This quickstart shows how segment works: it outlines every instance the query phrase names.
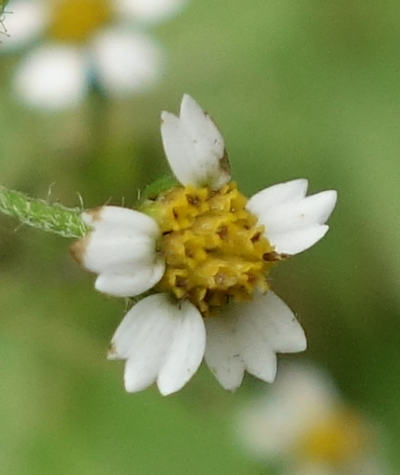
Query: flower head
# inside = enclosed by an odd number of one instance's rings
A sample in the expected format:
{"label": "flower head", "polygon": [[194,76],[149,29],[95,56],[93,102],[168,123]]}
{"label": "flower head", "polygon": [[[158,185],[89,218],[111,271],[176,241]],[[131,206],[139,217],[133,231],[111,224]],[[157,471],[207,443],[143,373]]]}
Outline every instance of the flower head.
{"label": "flower head", "polygon": [[239,436],[250,451],[259,458],[268,462],[277,464],[285,475],[354,475],[358,474],[373,475],[384,475],[386,472],[376,453],[376,449],[373,444],[372,426],[360,412],[346,404],[327,375],[320,370],[308,365],[287,364],[281,370],[276,382],[270,391],[243,409],[240,415],[238,426]]}
{"label": "flower head", "polygon": [[196,371],[204,356],[209,367],[224,388],[233,390],[241,384],[245,370],[264,381],[272,382],[276,374],[276,354],[302,351],[307,347],[304,332],[289,307],[269,289],[267,275],[274,264],[308,248],[322,238],[328,229],[326,222],[335,205],[336,191],[326,191],[306,198],[307,180],[296,180],[266,188],[248,200],[231,180],[229,164],[222,136],[211,119],[190,96],[184,95],[179,117],[163,111],[161,130],[164,148],[171,168],[180,184],[145,202],[140,211],[108,206],[84,213],[83,218],[92,231],[73,246],[73,254],[86,268],[98,274],[95,286],[100,291],[120,297],[134,297],[146,292],[150,292],[128,312],[112,340],[110,357],[126,359],[125,386],[128,391],[138,391],[156,381],[161,392],[166,395],[181,388]]}
{"label": "flower head", "polygon": [[158,45],[141,30],[150,23],[161,20],[175,13],[184,4],[183,0],[11,0],[7,8],[13,13],[7,20],[7,29],[10,36],[2,46],[3,52],[28,47],[39,39],[39,44],[30,49],[17,68],[14,79],[14,87],[17,94],[27,104],[49,109],[55,109],[74,106],[80,103],[86,95],[90,84],[94,82],[104,93],[114,96],[143,92],[153,85],[159,78],[162,63],[162,54]]}

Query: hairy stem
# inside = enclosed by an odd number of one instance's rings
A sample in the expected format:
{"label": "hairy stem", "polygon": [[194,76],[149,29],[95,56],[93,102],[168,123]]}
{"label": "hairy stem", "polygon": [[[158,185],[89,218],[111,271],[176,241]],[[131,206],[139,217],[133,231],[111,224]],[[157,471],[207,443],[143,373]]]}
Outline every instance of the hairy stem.
{"label": "hairy stem", "polygon": [[43,200],[31,198],[20,192],[8,189],[0,185],[0,212],[16,218],[22,223],[34,227],[43,231],[54,233],[69,238],[78,238],[83,236],[88,232],[88,228],[81,218],[81,210],[78,208],[67,208],[57,203],[51,204]]}

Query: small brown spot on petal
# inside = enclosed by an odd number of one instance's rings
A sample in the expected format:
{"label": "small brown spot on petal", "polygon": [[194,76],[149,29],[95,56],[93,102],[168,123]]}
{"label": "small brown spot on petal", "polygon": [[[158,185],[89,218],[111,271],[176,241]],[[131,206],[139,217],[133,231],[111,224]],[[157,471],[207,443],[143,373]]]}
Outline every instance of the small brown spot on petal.
{"label": "small brown spot on petal", "polygon": [[84,211],[91,216],[94,221],[98,221],[101,219],[101,215],[103,210],[103,206],[101,206],[88,210]]}
{"label": "small brown spot on petal", "polygon": [[109,345],[107,353],[107,357],[111,358],[117,355],[117,350],[114,342],[111,342]]}
{"label": "small brown spot on petal", "polygon": [[228,154],[225,148],[223,157],[220,159],[219,164],[221,170],[227,174],[230,174],[230,167],[228,155]]}
{"label": "small brown spot on petal", "polygon": [[69,250],[71,255],[75,261],[81,265],[83,265],[84,256],[86,252],[86,250],[89,240],[88,236],[85,237],[76,241],[70,246]]}

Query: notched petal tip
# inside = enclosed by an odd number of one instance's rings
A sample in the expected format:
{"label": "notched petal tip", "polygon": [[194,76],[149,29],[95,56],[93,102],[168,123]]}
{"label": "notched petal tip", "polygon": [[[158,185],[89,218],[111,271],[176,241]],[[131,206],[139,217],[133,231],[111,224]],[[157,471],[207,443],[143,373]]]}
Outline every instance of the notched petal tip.
{"label": "notched petal tip", "polygon": [[234,382],[230,381],[228,382],[218,376],[217,371],[214,369],[210,368],[211,371],[217,381],[224,390],[228,391],[233,394],[234,393],[240,388],[243,382],[243,380],[245,376],[245,373],[244,369],[239,379]]}
{"label": "notched petal tip", "polygon": [[308,343],[306,334],[302,326],[299,324],[301,327],[303,335],[303,338],[300,340],[299,338],[298,348],[298,352],[301,352],[306,351],[308,347]]}
{"label": "notched petal tip", "polygon": [[157,385],[159,393],[163,396],[166,397],[174,394],[180,391],[182,389],[180,388],[177,389],[173,388],[164,388],[163,386]]}
{"label": "notched petal tip", "polygon": [[294,353],[303,352],[307,350],[307,338],[304,330],[302,326],[297,319],[293,315],[293,322],[297,327],[297,332],[296,339],[293,339],[292,346],[292,348],[290,348],[290,351],[286,351],[286,353]]}
{"label": "notched petal tip", "polygon": [[165,360],[160,369],[157,379],[157,385],[161,394],[168,395],[178,391],[189,381],[196,372],[200,365],[204,355],[206,343],[206,334],[203,319],[199,311],[190,302],[183,302],[175,311],[175,318],[179,318],[180,322],[178,323],[173,335],[170,345],[165,356]]}
{"label": "notched petal tip", "polygon": [[283,351],[278,350],[279,353],[296,353],[305,351],[307,348],[307,338],[303,327],[300,323],[299,319],[293,313],[291,320],[291,333],[292,335],[290,343],[287,347],[283,349]]}
{"label": "notched petal tip", "polygon": [[326,195],[326,205],[328,209],[327,214],[328,212],[328,217],[331,215],[335,208],[337,203],[338,194],[336,190],[327,190],[324,192]]}
{"label": "notched petal tip", "polygon": [[184,93],[182,97],[181,104],[185,103],[183,102],[187,103],[191,101],[193,104],[193,102],[196,103],[196,102],[190,94],[186,93]]}
{"label": "notched petal tip", "polygon": [[182,96],[181,103],[181,109],[187,107],[200,107],[196,100],[189,94],[188,93],[184,93]]}

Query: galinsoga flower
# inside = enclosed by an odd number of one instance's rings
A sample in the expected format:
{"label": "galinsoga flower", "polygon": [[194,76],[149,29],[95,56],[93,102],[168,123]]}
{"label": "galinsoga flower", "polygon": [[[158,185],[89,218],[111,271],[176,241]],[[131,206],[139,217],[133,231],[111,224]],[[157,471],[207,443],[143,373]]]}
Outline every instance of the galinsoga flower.
{"label": "galinsoga flower", "polygon": [[288,364],[282,367],[274,385],[265,395],[250,403],[241,412],[236,428],[239,437],[249,451],[258,458],[281,469],[276,472],[289,475],[385,475],[387,470],[379,456],[379,447],[375,444],[376,432],[365,416],[354,408],[345,403],[332,382],[326,374],[312,366],[295,364]]}
{"label": "galinsoga flower", "polygon": [[7,30],[10,37],[1,45],[2,51],[12,51],[33,46],[19,64],[14,77],[14,88],[18,97],[27,104],[43,108],[54,109],[75,106],[83,100],[91,84],[95,84],[106,94],[117,96],[144,92],[158,80],[161,72],[163,55],[156,42],[142,31],[149,23],[159,21],[178,11],[184,0],[11,0],[7,8],[12,14],[7,19]]}
{"label": "galinsoga flower", "polygon": [[109,357],[127,360],[125,368],[125,388],[131,392],[142,390],[156,381],[162,395],[178,391],[198,369],[204,355],[209,367],[224,388],[232,390],[240,386],[245,370],[264,381],[273,382],[276,372],[276,354],[303,351],[306,347],[306,338],[293,313],[284,302],[269,289],[267,274],[275,263],[310,247],[325,235],[328,229],[326,222],[335,205],[336,191],[326,191],[306,198],[307,180],[299,179],[266,188],[247,200],[232,181],[223,138],[211,119],[190,96],[184,95],[179,117],[163,111],[161,130],[164,148],[171,168],[180,184],[143,205],[141,211],[111,206],[105,206],[83,213],[83,219],[93,230],[72,247],[77,260],[89,270],[98,274],[95,285],[97,290],[114,296],[131,297],[150,292],[127,313],[112,340]]}

